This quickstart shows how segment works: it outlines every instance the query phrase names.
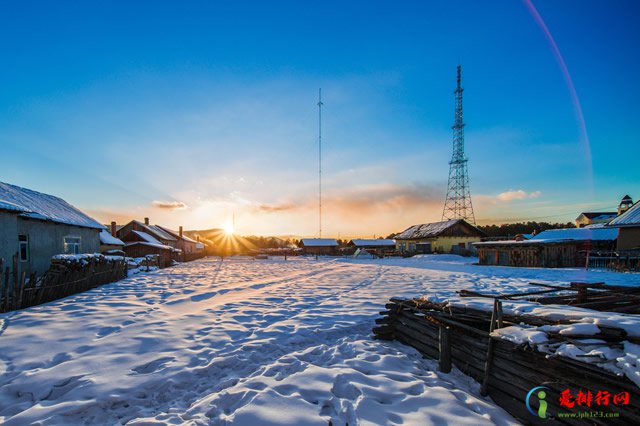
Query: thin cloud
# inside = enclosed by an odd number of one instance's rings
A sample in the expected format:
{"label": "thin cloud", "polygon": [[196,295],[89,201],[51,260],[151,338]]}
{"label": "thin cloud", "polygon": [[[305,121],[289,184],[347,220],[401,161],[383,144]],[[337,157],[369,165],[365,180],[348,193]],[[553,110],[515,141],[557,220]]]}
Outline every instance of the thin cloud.
{"label": "thin cloud", "polygon": [[537,198],[541,195],[541,191],[536,191],[528,193],[521,189],[517,190],[511,190],[498,194],[496,198],[501,201],[519,200]]}
{"label": "thin cloud", "polygon": [[157,208],[163,209],[174,210],[183,210],[188,208],[188,207],[185,203],[178,201],[160,201],[156,200],[152,202],[152,205]]}
{"label": "thin cloud", "polygon": [[515,190],[511,189],[495,195],[481,195],[473,196],[474,205],[476,202],[479,206],[484,205],[493,205],[515,201],[533,199],[537,199],[542,195],[542,191],[534,191],[530,192],[520,189]]}

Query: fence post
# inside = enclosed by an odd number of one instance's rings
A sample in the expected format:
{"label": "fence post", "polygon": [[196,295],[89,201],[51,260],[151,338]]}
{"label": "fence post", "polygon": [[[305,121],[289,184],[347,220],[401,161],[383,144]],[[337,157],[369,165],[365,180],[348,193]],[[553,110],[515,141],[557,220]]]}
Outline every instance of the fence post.
{"label": "fence post", "polygon": [[[486,396],[488,393],[489,380],[494,356],[494,350],[495,340],[489,335],[489,339],[483,379],[480,392],[482,396]],[[490,333],[494,331],[496,324],[502,324],[502,312],[501,303],[498,298],[495,298],[491,319],[490,328]]]}

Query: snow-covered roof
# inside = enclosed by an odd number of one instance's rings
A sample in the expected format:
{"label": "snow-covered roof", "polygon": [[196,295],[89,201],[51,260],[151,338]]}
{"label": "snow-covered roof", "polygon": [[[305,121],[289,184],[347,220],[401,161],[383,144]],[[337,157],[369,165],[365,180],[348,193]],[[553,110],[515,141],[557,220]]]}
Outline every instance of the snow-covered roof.
{"label": "snow-covered roof", "polygon": [[498,241],[492,241],[473,243],[476,246],[512,245],[524,245],[567,242],[574,241],[613,241],[617,239],[618,230],[614,228],[597,227],[589,228],[581,228],[551,229],[540,233],[528,240],[518,241],[514,240]]}
{"label": "snow-covered roof", "polygon": [[321,238],[306,238],[301,240],[302,244],[306,247],[320,247],[327,246],[338,247],[337,239]]}
{"label": "snow-covered roof", "polygon": [[101,244],[106,245],[117,245],[121,246],[125,244],[119,239],[113,236],[106,230],[102,230],[100,233],[100,240]]}
{"label": "snow-covered roof", "polygon": [[395,240],[391,239],[354,239],[350,241],[356,246],[361,247],[384,246],[395,246]]}
{"label": "snow-covered roof", "polygon": [[531,238],[531,241],[549,241],[554,240],[599,241],[612,241],[617,239],[617,229],[597,228],[566,228],[564,229],[552,229],[544,231]]}
{"label": "snow-covered roof", "polygon": [[640,226],[640,202],[636,202],[636,204],[624,213],[610,221],[607,226],[614,227],[636,227]]}
{"label": "snow-covered roof", "polygon": [[145,242],[157,245],[163,245],[161,242],[151,235],[145,232],[140,231],[132,230],[133,233],[143,239]]}
{"label": "snow-covered roof", "polygon": [[68,203],[61,198],[6,183],[0,182],[0,209],[18,212],[23,217],[82,227],[98,229],[104,229],[104,226]]}
{"label": "snow-covered roof", "polygon": [[137,245],[142,245],[146,246],[153,247],[165,250],[169,250],[173,251],[174,250],[172,247],[165,245],[141,241],[138,241],[134,242],[129,242],[125,243],[125,247],[127,247]]}
{"label": "snow-covered roof", "polygon": [[415,225],[407,229],[394,237],[397,239],[413,239],[437,237],[450,228],[457,224],[462,222],[477,230],[478,234],[483,235],[482,231],[481,231],[474,226],[461,219],[454,219],[445,221]]}
{"label": "snow-covered roof", "polygon": [[134,220],[135,223],[146,230],[146,232],[154,235],[158,238],[169,241],[176,241],[176,238],[175,238],[160,227],[156,225],[148,225],[143,222],[138,221]]}

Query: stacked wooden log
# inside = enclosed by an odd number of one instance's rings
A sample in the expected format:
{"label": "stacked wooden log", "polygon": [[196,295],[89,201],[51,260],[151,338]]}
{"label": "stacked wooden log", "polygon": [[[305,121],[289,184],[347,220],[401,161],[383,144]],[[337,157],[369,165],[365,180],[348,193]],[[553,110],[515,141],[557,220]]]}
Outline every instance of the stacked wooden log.
{"label": "stacked wooden log", "polygon": [[[373,330],[376,339],[396,340],[413,347],[425,356],[439,361],[439,370],[448,373],[452,365],[482,384],[482,393],[488,395],[513,416],[528,424],[548,423],[547,419],[541,419],[527,410],[526,402],[529,391],[538,386],[545,386],[550,397],[546,399],[550,415],[557,424],[586,424],[636,424],[640,424],[640,391],[636,385],[624,376],[619,376],[591,364],[564,357],[551,357],[524,344],[517,344],[501,339],[490,333],[494,328],[523,323],[536,325],[555,324],[560,322],[538,317],[509,315],[502,314],[499,300],[495,301],[493,312],[464,308],[458,308],[417,299],[410,300],[391,298]],[[591,406],[576,406],[572,409],[560,405],[558,397],[565,390],[574,393],[591,391],[595,397],[597,391],[606,391],[613,395],[626,391],[630,395],[629,404],[598,406],[593,401]],[[591,411],[619,413],[619,418],[581,418],[559,417],[559,413],[577,413]],[[618,342],[628,336],[618,331],[605,329],[604,335],[596,337]],[[538,410],[538,400],[534,397],[529,401],[534,410]]]}
{"label": "stacked wooden log", "polygon": [[0,276],[0,312],[4,312],[21,309],[55,300],[91,289],[100,285],[120,280],[126,276],[127,266],[124,258],[108,257],[98,255],[71,256],[67,257],[62,256],[53,258],[49,269],[43,276],[38,277],[34,274],[28,277],[23,273],[19,280],[11,282],[10,275],[5,273],[4,282]]}

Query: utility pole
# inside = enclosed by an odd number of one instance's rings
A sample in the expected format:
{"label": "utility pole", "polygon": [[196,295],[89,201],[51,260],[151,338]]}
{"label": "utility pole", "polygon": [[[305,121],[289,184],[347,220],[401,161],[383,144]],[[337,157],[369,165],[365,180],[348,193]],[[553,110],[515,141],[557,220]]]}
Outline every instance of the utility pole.
{"label": "utility pole", "polygon": [[321,98],[321,88],[319,89],[318,112],[319,113],[318,118],[319,131],[318,138],[318,146],[319,158],[318,156],[319,164],[319,169],[318,173],[319,177],[319,238],[322,238],[322,112],[322,108],[323,104]]}

